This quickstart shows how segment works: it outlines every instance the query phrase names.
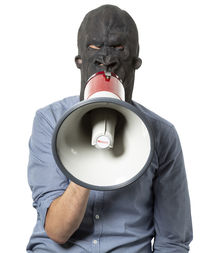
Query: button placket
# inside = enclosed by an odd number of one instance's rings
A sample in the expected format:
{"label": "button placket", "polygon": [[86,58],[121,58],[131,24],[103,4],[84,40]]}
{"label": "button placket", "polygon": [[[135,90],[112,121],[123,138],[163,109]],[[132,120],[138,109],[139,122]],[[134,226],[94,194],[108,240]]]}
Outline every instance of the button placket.
{"label": "button placket", "polygon": [[100,238],[102,231],[102,225],[100,217],[101,217],[101,213],[103,206],[103,196],[104,194],[105,193],[96,191],[95,193],[95,197],[93,213],[94,227],[94,231],[92,243],[93,253],[100,253]]}

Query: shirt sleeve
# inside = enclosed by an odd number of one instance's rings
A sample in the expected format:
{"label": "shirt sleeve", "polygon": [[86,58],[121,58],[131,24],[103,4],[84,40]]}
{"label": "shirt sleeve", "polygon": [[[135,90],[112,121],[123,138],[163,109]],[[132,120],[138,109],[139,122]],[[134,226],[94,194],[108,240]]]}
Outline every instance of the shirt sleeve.
{"label": "shirt sleeve", "polygon": [[28,167],[28,180],[30,187],[32,191],[33,202],[33,206],[37,209],[38,217],[40,220],[43,227],[45,222],[46,214],[48,208],[53,200],[62,195],[66,189],[69,183],[69,181],[62,173],[57,166],[54,160],[52,152],[51,144],[53,132],[54,128],[43,114],[38,110],[34,119],[32,133],[29,143],[29,149],[30,151]]}
{"label": "shirt sleeve", "polygon": [[155,229],[154,248],[153,253],[185,253],[189,251],[189,244],[192,240],[192,227],[189,195],[186,175],[182,150],[178,135],[173,125],[169,130],[165,131],[165,134],[160,139],[160,144],[157,152],[158,154],[159,166],[154,183],[154,223]]}

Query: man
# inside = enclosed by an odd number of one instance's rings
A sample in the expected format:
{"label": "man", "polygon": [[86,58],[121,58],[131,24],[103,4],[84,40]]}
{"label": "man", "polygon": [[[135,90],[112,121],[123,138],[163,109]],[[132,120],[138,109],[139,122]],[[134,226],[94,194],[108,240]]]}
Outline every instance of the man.
{"label": "man", "polygon": [[[105,5],[90,12],[86,15],[80,27],[78,35],[78,44],[79,54],[75,59],[76,65],[81,71],[81,89],[80,96],[69,97],[37,111],[34,121],[32,135],[30,141],[30,155],[28,176],[31,189],[33,193],[33,206],[38,210],[37,222],[27,248],[27,252],[36,252],[40,253],[49,252],[61,253],[68,252],[80,252],[147,253],[153,252],[172,253],[184,253],[189,251],[189,244],[192,239],[192,228],[190,210],[190,204],[182,151],[177,133],[173,125],[137,103],[131,100],[134,81],[135,69],[139,68],[142,63],[139,54],[138,34],[136,26],[129,14],[115,6]],[[125,89],[125,100],[143,113],[151,124],[155,140],[155,147],[153,159],[148,169],[137,181],[121,189],[110,191],[93,191],[75,184],[65,177],[56,165],[52,155],[51,142],[53,131],[60,117],[73,105],[82,100],[86,82],[91,75],[102,70],[113,72],[121,78]],[[151,249],[151,241],[154,237],[153,249]]]}

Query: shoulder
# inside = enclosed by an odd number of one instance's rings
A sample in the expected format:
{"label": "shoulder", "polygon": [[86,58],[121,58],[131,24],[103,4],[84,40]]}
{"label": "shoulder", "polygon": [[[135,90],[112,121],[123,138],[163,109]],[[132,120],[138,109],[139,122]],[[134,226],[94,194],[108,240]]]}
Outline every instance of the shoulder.
{"label": "shoulder", "polygon": [[133,104],[138,110],[144,114],[144,115],[152,125],[152,126],[156,126],[154,125],[158,124],[164,128],[169,128],[173,127],[173,124],[166,119],[165,119],[154,112],[148,109],[142,105],[134,101]]}
{"label": "shoulder", "polygon": [[79,96],[70,96],[58,101],[52,103],[44,107],[37,110],[36,113],[36,117],[38,117],[42,118],[48,122],[53,128],[59,120],[67,110],[77,103],[81,101],[80,100]]}
{"label": "shoulder", "polygon": [[154,138],[155,146],[158,155],[161,155],[161,153],[166,151],[170,149],[174,149],[175,147],[179,147],[180,149],[180,143],[178,134],[175,127],[172,123],[155,113],[148,109],[142,105],[134,101],[133,104],[138,110],[142,113],[149,123],[150,127],[151,127]]}
{"label": "shoulder", "polygon": [[137,109],[138,110],[142,113],[149,123],[152,129],[153,133],[155,136],[156,137],[161,137],[161,135],[165,135],[170,133],[171,132],[175,131],[176,132],[174,125],[166,119],[165,119],[154,112],[148,109],[142,105],[134,101],[133,104]]}

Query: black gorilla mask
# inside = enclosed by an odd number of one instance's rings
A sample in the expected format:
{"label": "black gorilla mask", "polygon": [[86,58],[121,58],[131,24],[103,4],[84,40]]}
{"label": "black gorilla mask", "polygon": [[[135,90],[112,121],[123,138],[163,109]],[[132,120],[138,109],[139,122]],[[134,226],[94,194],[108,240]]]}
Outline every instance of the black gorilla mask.
{"label": "black gorilla mask", "polygon": [[83,100],[84,96],[84,91],[88,78],[95,73],[101,71],[106,71],[113,72],[119,76],[125,88],[125,99],[127,102],[131,102],[134,81],[135,69],[139,68],[141,64],[141,60],[138,56],[139,52],[138,35],[137,28],[133,20],[128,13],[115,6],[109,5],[105,5],[89,12],[85,17],[79,29],[78,36],[78,45],[79,55],[74,58],[77,66],[81,71],[81,84],[80,99]]}

